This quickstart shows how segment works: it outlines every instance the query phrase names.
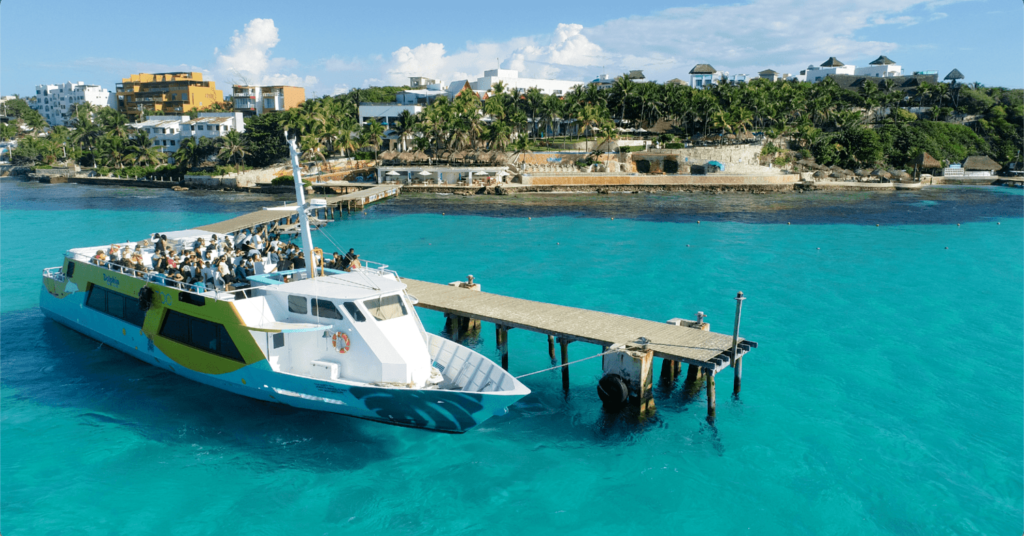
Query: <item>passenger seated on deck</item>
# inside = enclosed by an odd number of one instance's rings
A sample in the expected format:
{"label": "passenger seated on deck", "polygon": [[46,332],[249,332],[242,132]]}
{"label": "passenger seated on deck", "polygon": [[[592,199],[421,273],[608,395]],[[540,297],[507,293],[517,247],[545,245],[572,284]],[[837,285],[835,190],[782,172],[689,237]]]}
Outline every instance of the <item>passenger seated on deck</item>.
{"label": "passenger seated on deck", "polygon": [[341,264],[342,262],[342,258],[338,252],[333,252],[333,259],[329,262],[328,267],[334,269],[340,269]]}
{"label": "passenger seated on deck", "polygon": [[359,260],[359,255],[354,255],[354,257],[349,263],[345,269],[347,273],[360,268],[361,264]]}
{"label": "passenger seated on deck", "polygon": [[306,268],[306,261],[302,252],[300,251],[294,259],[293,262],[294,269],[299,269]]}
{"label": "passenger seated on deck", "polygon": [[247,273],[245,268],[245,264],[238,264],[234,269],[233,273],[234,277],[237,282],[247,282]]}
{"label": "passenger seated on deck", "polygon": [[143,258],[141,254],[133,254],[131,260],[131,268],[139,272],[145,272],[146,268],[143,263]]}

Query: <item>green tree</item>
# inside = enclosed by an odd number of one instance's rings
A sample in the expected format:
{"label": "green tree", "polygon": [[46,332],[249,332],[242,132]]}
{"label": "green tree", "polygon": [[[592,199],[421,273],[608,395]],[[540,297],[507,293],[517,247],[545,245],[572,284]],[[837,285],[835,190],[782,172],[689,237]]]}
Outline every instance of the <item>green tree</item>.
{"label": "green tree", "polygon": [[236,169],[236,174],[240,172],[240,165],[244,165],[244,159],[248,154],[246,140],[241,134],[234,130],[232,130],[218,140],[217,144],[220,149],[217,156],[218,159],[229,163],[234,162]]}

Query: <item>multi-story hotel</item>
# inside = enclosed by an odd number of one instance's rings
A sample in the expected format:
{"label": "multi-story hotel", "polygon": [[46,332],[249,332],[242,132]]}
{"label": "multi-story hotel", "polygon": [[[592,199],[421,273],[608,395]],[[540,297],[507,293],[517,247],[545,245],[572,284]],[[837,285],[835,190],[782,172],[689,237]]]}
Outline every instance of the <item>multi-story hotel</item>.
{"label": "multi-story hotel", "polygon": [[87,103],[99,107],[113,107],[116,101],[113,93],[97,85],[87,85],[82,82],[67,82],[63,84],[51,85],[37,85],[35,99],[29,101],[30,107],[40,113],[51,126],[70,126],[72,113],[75,105]]}
{"label": "multi-story hotel", "polygon": [[247,116],[254,115],[261,115],[266,112],[282,111],[297,107],[305,100],[304,88],[289,86],[243,86],[235,85],[232,96],[234,111],[242,113]]}
{"label": "multi-story hotel", "polygon": [[117,104],[119,111],[127,114],[132,121],[139,121],[147,112],[160,111],[166,114],[179,114],[186,113],[194,109],[200,109],[223,101],[223,91],[216,89],[214,81],[204,81],[201,72],[176,72],[174,73],[143,73],[124,78],[116,88]]}

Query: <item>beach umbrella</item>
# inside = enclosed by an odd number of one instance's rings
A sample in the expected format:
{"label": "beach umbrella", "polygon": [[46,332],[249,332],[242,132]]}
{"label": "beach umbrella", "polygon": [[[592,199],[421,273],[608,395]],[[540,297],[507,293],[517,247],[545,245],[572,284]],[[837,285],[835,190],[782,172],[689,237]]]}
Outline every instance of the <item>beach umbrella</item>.
{"label": "beach umbrella", "polygon": [[401,175],[397,172],[393,170],[389,171],[384,175],[391,176],[397,176]]}
{"label": "beach umbrella", "polygon": [[420,172],[419,171],[418,175],[423,176],[430,176],[432,173],[430,171],[424,170]]}

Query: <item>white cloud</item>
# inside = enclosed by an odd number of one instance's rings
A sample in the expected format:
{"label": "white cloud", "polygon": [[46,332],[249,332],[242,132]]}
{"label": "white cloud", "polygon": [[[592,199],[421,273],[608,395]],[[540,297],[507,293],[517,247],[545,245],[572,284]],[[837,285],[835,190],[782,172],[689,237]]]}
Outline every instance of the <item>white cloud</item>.
{"label": "white cloud", "polygon": [[289,71],[293,71],[299,67],[298,60],[273,57],[272,50],[280,41],[279,32],[272,19],[255,18],[245,25],[242,32],[235,31],[227,51],[223,53],[215,49],[216,64],[215,71],[219,80],[235,82],[247,81],[253,84],[301,86],[309,88],[319,83],[318,78],[310,75],[302,76]]}
{"label": "white cloud", "polygon": [[454,52],[443,43],[424,43],[414,47],[404,46],[393,52],[384,70],[387,83],[405,84],[410,76],[427,76],[449,81],[480,76],[484,70],[498,66],[519,70],[522,77],[588,80],[603,72],[613,75],[642,68],[650,79],[686,78],[686,74],[696,63],[710,63],[723,71],[755,73],[766,68],[794,72],[835,55],[848,64],[898,50],[896,42],[864,39],[860,32],[879,26],[909,26],[921,20],[907,12],[913,8],[933,8],[959,0],[851,0],[842,4],[823,6],[819,0],[751,0],[741,3],[672,8],[650,15],[615,19],[590,28],[575,24],[560,24],[549,34],[513,38],[503,42],[469,43]]}
{"label": "white cloud", "polygon": [[523,77],[584,79],[594,66],[607,59],[600,46],[592,42],[582,33],[584,27],[578,24],[558,24],[554,31],[548,35],[517,37],[502,43],[469,43],[464,50],[450,54],[443,43],[425,43],[412,48],[405,46],[393,52],[386,71],[388,82],[394,84],[406,84],[409,76],[427,76],[449,81],[476,77],[482,75],[483,71],[499,67],[518,70]]}

